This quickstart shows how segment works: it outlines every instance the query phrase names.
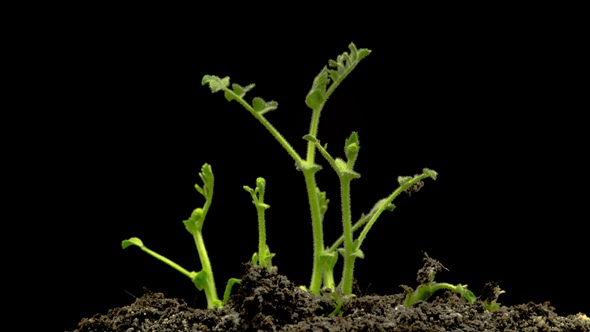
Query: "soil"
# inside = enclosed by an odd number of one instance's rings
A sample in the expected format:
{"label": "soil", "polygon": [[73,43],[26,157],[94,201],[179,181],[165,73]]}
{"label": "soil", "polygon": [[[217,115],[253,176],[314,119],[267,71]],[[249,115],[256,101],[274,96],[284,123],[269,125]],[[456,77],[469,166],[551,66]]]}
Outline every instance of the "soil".
{"label": "soil", "polygon": [[[331,294],[327,293],[317,296],[303,290],[275,271],[246,263],[246,271],[238,288],[223,308],[207,310],[191,308],[183,300],[165,297],[162,293],[153,293],[148,290],[133,303],[127,306],[109,310],[107,314],[99,314],[81,320],[74,332],[196,331],[285,331],[328,331],[332,332],[347,331],[484,331],[522,332],[527,331],[590,331],[590,319],[583,314],[559,316],[549,303],[538,304],[533,302],[511,306],[502,306],[492,311],[485,310],[482,301],[487,297],[496,297],[499,289],[491,282],[476,302],[470,303],[453,292],[438,292],[425,301],[419,301],[409,308],[403,306],[405,293],[384,296],[370,295],[359,295],[345,299],[342,304],[340,313],[332,315],[335,309]],[[425,265],[418,273],[418,279],[423,278],[425,271],[440,263],[426,256]],[[357,287],[354,294],[361,294]]]}

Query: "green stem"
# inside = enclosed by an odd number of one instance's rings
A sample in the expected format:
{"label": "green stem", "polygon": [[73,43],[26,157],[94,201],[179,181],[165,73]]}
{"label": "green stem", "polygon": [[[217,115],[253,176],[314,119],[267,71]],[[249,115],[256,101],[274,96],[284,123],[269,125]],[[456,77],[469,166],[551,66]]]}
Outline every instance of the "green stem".
{"label": "green stem", "polygon": [[363,229],[360,234],[356,241],[358,241],[357,245],[358,249],[367,236],[368,232],[376,221],[385,210],[390,203],[400,194],[407,189],[421,180],[429,176],[428,174],[424,173],[415,177],[397,188],[381,205],[368,222]]}
{"label": "green stem", "polygon": [[220,306],[221,301],[219,299],[216,290],[212,268],[205,246],[202,234],[203,233],[199,230],[194,233],[194,238],[203,271],[206,273],[206,281],[204,285],[204,289],[208,305],[208,308],[212,308]]}
{"label": "green stem", "polygon": [[[351,229],[353,233],[370,220],[370,216],[368,215],[366,216],[365,216],[354,224]],[[328,251],[335,251],[340,245],[344,243],[344,235],[341,235],[333,244],[333,245],[329,247]]]}
{"label": "green stem", "polygon": [[343,294],[348,295],[352,294],[352,287],[354,267],[355,256],[354,256],[352,224],[351,220],[350,193],[350,184],[351,178],[344,176],[340,176],[341,180],[342,217],[344,236],[344,249],[345,253],[344,258],[343,281],[342,286]]}
{"label": "green stem", "polygon": [[[319,120],[324,104],[322,104],[315,110],[313,110],[309,133],[308,134],[314,137],[317,137],[318,128],[319,126]],[[313,164],[315,160],[315,144],[308,141],[307,148],[307,154],[306,161],[311,164]]]}
{"label": "green stem", "polygon": [[322,255],[324,250],[323,243],[323,230],[322,225],[320,203],[316,187],[315,177],[314,175],[317,169],[303,169],[304,176],[307,190],[312,221],[313,243],[313,261],[312,276],[310,284],[309,291],[314,294],[318,295],[321,286],[323,269],[323,262]]}
{"label": "green stem", "polygon": [[159,254],[144,246],[139,246],[141,250],[145,252],[155,258],[159,260],[173,268],[181,273],[187,277],[192,278],[191,272],[190,272],[179,265],[173,261]]}
{"label": "green stem", "polygon": [[258,211],[259,238],[258,247],[259,264],[262,266],[266,266],[267,262],[266,252],[265,247],[266,249],[266,235],[264,211],[266,209],[257,207]]}
{"label": "green stem", "polygon": [[303,160],[295,150],[270,122],[262,115],[255,111],[254,108],[243,99],[231,90],[227,88],[223,88],[223,91],[232,95],[237,102],[239,103],[251,113],[271,134],[287,152],[295,161],[298,165],[303,163]]}

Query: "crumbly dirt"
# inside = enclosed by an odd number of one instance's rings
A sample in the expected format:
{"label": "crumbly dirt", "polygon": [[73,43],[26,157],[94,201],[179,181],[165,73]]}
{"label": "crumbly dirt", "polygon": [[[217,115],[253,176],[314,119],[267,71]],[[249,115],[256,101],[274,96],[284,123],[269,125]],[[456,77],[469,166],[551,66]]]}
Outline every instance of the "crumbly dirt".
{"label": "crumbly dirt", "polygon": [[[190,308],[183,300],[164,297],[163,293],[153,293],[148,291],[129,306],[111,309],[107,314],[97,314],[91,318],[83,318],[72,332],[205,331],[225,331],[229,332],[270,331],[290,332],[295,331],[332,332],[349,331],[481,331],[491,332],[576,331],[590,332],[590,319],[583,314],[559,316],[549,304],[530,303],[511,306],[503,306],[493,311],[485,310],[480,299],[471,304],[450,291],[434,295],[426,301],[418,301],[410,309],[403,305],[405,294],[383,296],[361,295],[343,301],[340,314],[332,315],[335,303],[327,293],[317,297],[302,290],[275,270],[271,271],[251,264],[246,264],[246,272],[237,291],[223,308],[208,310]],[[482,299],[493,297],[498,288],[490,284]],[[419,279],[422,272],[437,262],[427,256],[425,267],[419,271]]]}

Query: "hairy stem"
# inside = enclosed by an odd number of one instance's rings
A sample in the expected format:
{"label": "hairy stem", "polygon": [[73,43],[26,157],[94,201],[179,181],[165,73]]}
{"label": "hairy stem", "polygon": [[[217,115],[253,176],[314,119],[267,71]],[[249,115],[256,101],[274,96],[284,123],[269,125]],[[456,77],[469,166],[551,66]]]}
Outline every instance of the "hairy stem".
{"label": "hairy stem", "polygon": [[313,245],[313,261],[312,276],[309,288],[309,291],[317,295],[321,286],[323,269],[323,262],[322,255],[324,250],[323,239],[323,230],[321,216],[320,201],[316,189],[315,174],[316,170],[311,169],[309,170],[303,170],[308,196],[312,221]]}
{"label": "hairy stem", "polygon": [[204,289],[208,305],[208,308],[213,308],[219,306],[218,304],[220,301],[217,294],[212,268],[205,246],[202,234],[200,230],[194,233],[194,238],[203,271],[205,271],[206,275],[206,281],[204,285]]}
{"label": "hairy stem", "polygon": [[342,286],[343,294],[348,295],[352,294],[352,286],[354,267],[355,256],[354,255],[352,224],[351,220],[350,189],[350,184],[351,178],[341,177],[341,197],[342,217],[344,237],[344,265],[342,279],[343,279]]}
{"label": "hairy stem", "polygon": [[229,89],[223,88],[225,92],[232,95],[236,101],[242,105],[247,110],[265,127],[278,142],[296,162],[296,164],[300,164],[304,161],[283,136],[279,132],[264,116],[255,111],[253,107],[249,104],[242,98]]}

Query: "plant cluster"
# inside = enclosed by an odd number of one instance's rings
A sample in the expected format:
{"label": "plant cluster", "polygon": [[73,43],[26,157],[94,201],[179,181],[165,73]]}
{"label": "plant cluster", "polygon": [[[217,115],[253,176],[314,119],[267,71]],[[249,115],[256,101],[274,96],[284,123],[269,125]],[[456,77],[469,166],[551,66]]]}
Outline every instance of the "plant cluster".
{"label": "plant cluster", "polygon": [[[334,157],[328,150],[327,145],[322,145],[318,137],[319,119],[326,102],[342,82],[371,51],[363,48],[359,49],[351,43],[348,51],[329,61],[315,78],[305,101],[312,112],[309,132],[303,138],[308,142],[305,155],[299,154],[292,146],[266,118],[266,113],[277,109],[278,103],[255,96],[249,103],[245,98],[246,93],[255,88],[254,83],[244,86],[234,83],[230,85],[230,78],[205,75],[202,80],[202,85],[208,85],[212,93],[223,92],[227,101],[236,101],[264,126],[295,162],[296,168],[303,176],[309,204],[313,239],[313,264],[309,286],[303,288],[316,295],[322,290],[338,290],[344,297],[353,295],[352,290],[355,260],[364,257],[361,247],[369,231],[384,211],[392,211],[395,207],[392,201],[404,191],[409,195],[420,190],[424,184],[423,180],[429,178],[436,180],[437,172],[426,167],[418,175],[398,177],[399,187],[386,197],[378,201],[367,214],[362,214],[356,222],[352,222],[350,182],[361,175],[353,169],[360,150],[359,135],[354,131],[346,140],[344,146],[344,158]],[[228,281],[223,301],[218,298],[210,262],[204,245],[202,233],[203,224],[212,202],[214,183],[213,171],[210,165],[204,164],[199,175],[204,185],[195,185],[196,189],[206,199],[203,207],[195,209],[189,219],[183,221],[187,230],[194,238],[202,269],[198,272],[186,270],[177,264],[147,248],[139,238],[131,238],[122,242],[123,248],[135,246],[177,270],[189,278],[199,290],[204,290],[209,308],[220,307],[228,299],[232,286],[241,280],[233,278]],[[323,234],[323,220],[330,201],[316,183],[316,174],[323,168],[315,162],[317,150],[334,170],[340,181],[341,212],[343,232],[341,236],[329,246],[325,245]],[[244,186],[245,190],[250,193],[257,212],[259,233],[258,250],[252,257],[252,263],[272,269],[271,260],[273,256],[266,242],[265,212],[270,206],[264,202],[266,181],[261,177],[256,180],[255,188]],[[409,292],[406,305],[412,305],[415,301],[424,299],[438,289],[451,289],[461,294],[469,301],[475,298],[465,287],[434,283],[434,268],[422,284],[413,292]],[[340,255],[344,259],[341,279],[337,284],[334,277],[334,269]],[[341,298],[336,302],[341,304]]]}

